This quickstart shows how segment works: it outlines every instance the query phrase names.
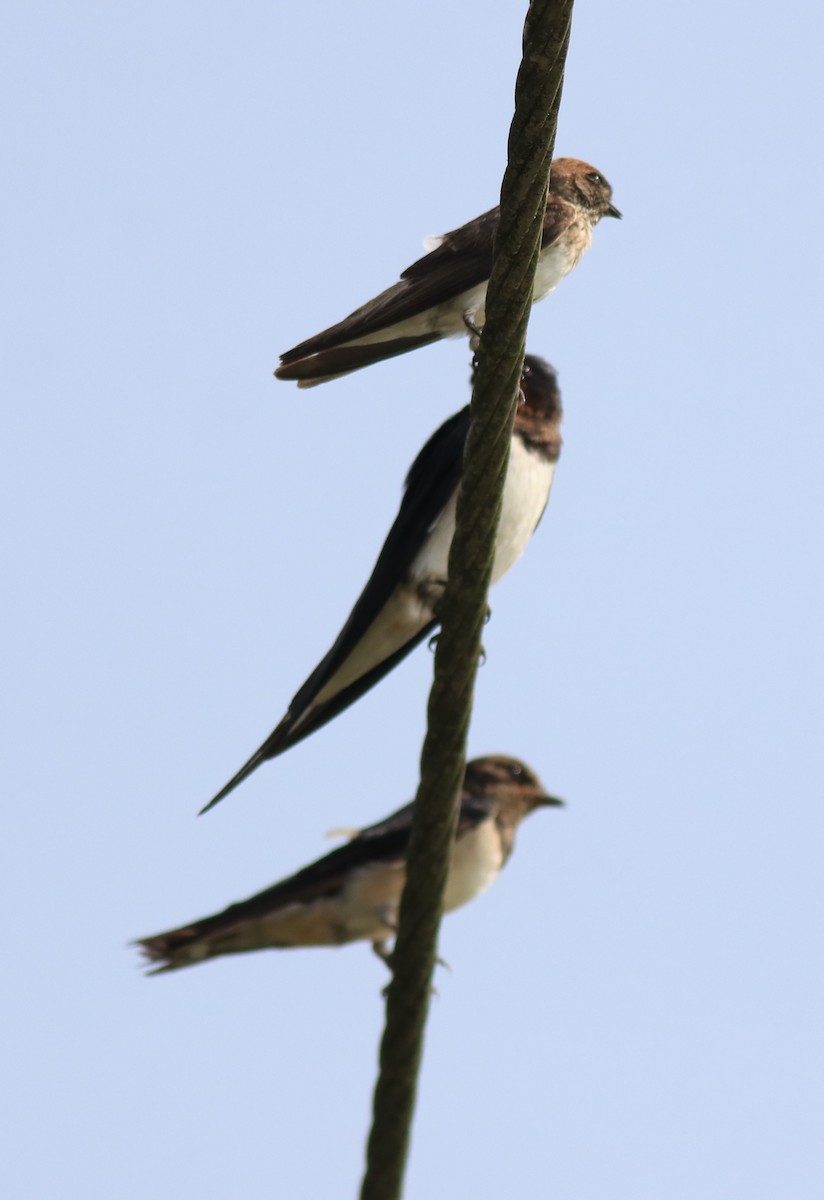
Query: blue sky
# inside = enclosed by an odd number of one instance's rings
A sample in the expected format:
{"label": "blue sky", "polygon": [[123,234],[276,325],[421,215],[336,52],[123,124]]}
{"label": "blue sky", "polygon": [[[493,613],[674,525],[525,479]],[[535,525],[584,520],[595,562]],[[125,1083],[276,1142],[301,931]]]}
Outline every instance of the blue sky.
{"label": "blue sky", "polygon": [[[365,947],[259,955],[146,981],[126,942],[242,898],[328,849],[325,830],[375,820],[413,795],[432,659],[423,649],[356,707],[253,778],[206,819],[193,815],[268,733],[349,612],[395,513],[404,472],[426,437],[468,398],[466,346],[451,341],[305,394],[271,379],[278,352],[351,311],[420,255],[422,238],[454,227],[497,202],[524,14],[502,5],[162,5],[30,4],[6,12],[2,39],[4,313],[3,559],[6,986],[3,990],[5,1178],[14,1197],[310,1197],[355,1195],[369,1115],[386,972]],[[821,297],[820,10],[803,4],[781,23],[771,7],[701,3],[692,7],[578,5],[556,148],[595,163],[610,179],[625,221],[601,224],[582,266],[533,312],[528,346],[558,367],[565,405],[565,445],[548,512],[524,559],[494,591],[469,751],[522,756],[568,807],[532,817],[500,882],[476,904],[447,918],[440,947],[453,972],[440,974],[428,1035],[407,1197],[548,1195],[586,1200],[753,1200],[820,1195],[822,802]]]}

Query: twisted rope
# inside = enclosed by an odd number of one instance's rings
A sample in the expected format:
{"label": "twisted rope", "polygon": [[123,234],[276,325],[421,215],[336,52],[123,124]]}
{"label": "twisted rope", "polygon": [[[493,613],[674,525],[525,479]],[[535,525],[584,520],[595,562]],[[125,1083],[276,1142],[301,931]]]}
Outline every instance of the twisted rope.
{"label": "twisted rope", "polygon": [[524,31],[523,56],[516,83],[515,108],[508,143],[508,162],[501,189],[501,209],[472,399],[472,413],[445,593],[440,607],[441,631],[437,644],[418,788],[387,1005],[361,1200],[400,1200],[443,900],[465,763],[465,749],[507,467],[541,234],[571,22],[572,0],[531,0]]}

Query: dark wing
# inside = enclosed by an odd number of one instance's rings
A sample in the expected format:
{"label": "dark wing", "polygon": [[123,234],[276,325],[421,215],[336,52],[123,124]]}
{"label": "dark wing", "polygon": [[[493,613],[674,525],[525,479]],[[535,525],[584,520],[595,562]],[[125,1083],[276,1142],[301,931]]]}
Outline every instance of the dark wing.
{"label": "dark wing", "polygon": [[441,335],[437,333],[428,333],[419,335],[386,339],[377,342],[346,344],[283,363],[275,370],[277,379],[297,382],[299,387],[308,388],[353,372],[378,362],[382,362],[439,340]]}
{"label": "dark wing", "polygon": [[147,957],[155,962],[169,961],[158,970],[169,970],[188,963],[175,961],[177,955],[190,944],[223,932],[242,922],[268,916],[291,905],[306,904],[324,897],[332,897],[342,890],[352,871],[369,863],[396,861],[401,862],[405,856],[410,826],[412,805],[407,805],[383,821],[362,831],[351,840],[317,861],[246,900],[235,903],[218,913],[178,928],[137,940],[134,944],[140,946]]}
{"label": "dark wing", "polygon": [[270,736],[233,778],[200,812],[205,812],[220,801],[264,761],[281,753],[323,725],[365,693],[432,632],[436,625],[434,620],[395,653],[331,698],[296,729],[294,724],[351,653],[404,577],[430,530],[460,482],[464,450],[470,419],[468,405],[444,423],[423,447],[409,471],[399,512],[384,544],[370,578],[333,646],[292,699],[287,714]]}
{"label": "dark wing", "polygon": [[202,932],[208,932],[208,921],[223,922],[229,917],[237,919],[260,916],[294,903],[306,903],[319,898],[339,894],[353,870],[374,862],[402,861],[405,856],[411,823],[412,804],[407,804],[384,820],[361,831],[349,841],[302,869],[252,897],[231,906],[216,916],[198,924]]}
{"label": "dark wing", "polygon": [[496,207],[458,229],[445,234],[440,244],[432,251],[415,262],[402,273],[400,281],[350,314],[340,322],[303,342],[281,355],[281,363],[285,365],[302,358],[332,348],[352,339],[370,335],[419,314],[440,303],[450,300],[487,279],[491,268],[493,240],[500,210]]}
{"label": "dark wing", "polygon": [[388,534],[372,573],[334,645],[294,698],[289,710],[296,715],[307,706],[347,658],[404,577],[433,526],[461,481],[464,449],[470,422],[469,405],[442,425],[423,447],[409,471],[399,512]]}
{"label": "dark wing", "polygon": [[[494,240],[501,210],[495,207],[467,224],[444,235],[438,246],[404,270],[400,279],[411,281],[441,281],[441,288],[447,288],[447,280],[454,282],[454,290],[441,298],[451,298],[489,278],[491,270]],[[568,202],[550,193],[547,199],[542,235],[541,248],[546,248],[564,232],[574,214],[572,207]]]}
{"label": "dark wing", "polygon": [[444,287],[448,280],[454,280],[456,286],[445,299],[451,298],[487,279],[491,268],[493,242],[499,219],[500,209],[496,206],[468,223],[441,236],[438,245],[404,270],[401,275],[401,280],[420,281],[440,279]]}
{"label": "dark wing", "polygon": [[[206,938],[235,924],[266,916],[295,904],[307,904],[322,898],[333,897],[344,889],[353,871],[377,863],[402,863],[406,856],[414,804],[407,804],[385,819],[361,831],[349,841],[303,869],[246,900],[233,904],[218,913],[170,931],[136,940],[147,956],[155,961],[174,958],[175,954],[191,942]],[[469,798],[463,795],[457,833],[458,838],[494,812],[494,801]],[[169,961],[168,970],[182,964]]]}

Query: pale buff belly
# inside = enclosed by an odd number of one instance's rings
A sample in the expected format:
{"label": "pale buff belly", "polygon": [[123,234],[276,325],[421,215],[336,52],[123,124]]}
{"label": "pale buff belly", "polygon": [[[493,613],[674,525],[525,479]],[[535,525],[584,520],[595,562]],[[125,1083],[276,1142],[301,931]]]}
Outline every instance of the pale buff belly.
{"label": "pale buff belly", "polygon": [[450,911],[470,901],[487,889],[496,878],[503,864],[503,858],[500,836],[493,820],[488,820],[470,832],[463,835],[455,844],[444,900],[444,911]]}

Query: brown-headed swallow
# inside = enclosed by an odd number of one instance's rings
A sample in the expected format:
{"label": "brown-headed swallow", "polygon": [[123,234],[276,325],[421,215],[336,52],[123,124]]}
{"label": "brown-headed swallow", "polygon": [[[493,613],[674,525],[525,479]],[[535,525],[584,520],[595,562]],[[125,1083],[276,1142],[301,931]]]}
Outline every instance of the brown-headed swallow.
{"label": "brown-headed swallow", "polygon": [[[457,229],[426,242],[432,250],[405,270],[397,283],[350,314],[347,318],[282,354],[275,376],[306,388],[445,338],[477,331],[485,319],[485,301],[499,216],[498,206]],[[533,290],[533,303],[544,298],[575,267],[591,243],[593,228],[603,216],[621,217],[619,210],[612,204],[612,187],[597,169],[577,159],[561,158],[552,161],[539,260]]]}
{"label": "brown-headed swallow", "polygon": [[[424,446],[408,473],[401,506],[370,578],[333,646],[293,698],[283,719],[255,753],[201,812],[211,809],[264,761],[280,754],[322,726],[366,692],[435,630],[438,623],[437,607],[446,583],[448,557],[455,526],[455,509],[471,415],[468,406],[447,420]],[[525,358],[492,573],[492,583],[501,578],[522,554],[546,507],[561,445],[560,426],[562,410],[555,372],[544,360],[529,355]]]}
{"label": "brown-headed swallow", "polygon": [[[396,933],[398,908],[405,879],[405,862],[414,805],[409,804],[384,820],[358,832],[351,840],[317,861],[271,887],[216,914],[170,931],[141,939],[137,943],[157,974],[225,955],[262,949],[337,945],[367,939],[382,958],[388,958],[387,943]],[[443,909],[448,912],[475,898],[493,883],[512,852],[517,825],[536,808],[563,803],[545,792],[536,775],[518,759],[496,755],[475,759],[467,764]]]}

